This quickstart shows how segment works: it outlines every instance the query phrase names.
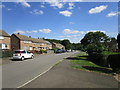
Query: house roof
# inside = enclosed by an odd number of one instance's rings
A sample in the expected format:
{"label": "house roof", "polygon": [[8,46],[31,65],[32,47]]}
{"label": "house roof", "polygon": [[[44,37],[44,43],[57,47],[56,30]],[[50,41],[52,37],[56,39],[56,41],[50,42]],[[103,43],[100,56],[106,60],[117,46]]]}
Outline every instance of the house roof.
{"label": "house roof", "polygon": [[31,41],[35,43],[39,43],[44,42],[46,41],[42,39],[32,38],[24,35],[18,34],[13,34],[15,35],[21,40],[27,40]]}
{"label": "house roof", "polygon": [[3,30],[0,30],[0,35],[3,36],[10,37],[10,35]]}
{"label": "house roof", "polygon": [[45,43],[45,40],[41,39],[34,38],[30,38],[31,41],[35,43],[41,43],[41,42]]}
{"label": "house roof", "polygon": [[24,35],[18,34],[13,34],[21,40],[27,40],[31,41],[29,37]]}
{"label": "house roof", "polygon": [[64,47],[62,44],[53,42],[53,44],[57,45],[58,46]]}

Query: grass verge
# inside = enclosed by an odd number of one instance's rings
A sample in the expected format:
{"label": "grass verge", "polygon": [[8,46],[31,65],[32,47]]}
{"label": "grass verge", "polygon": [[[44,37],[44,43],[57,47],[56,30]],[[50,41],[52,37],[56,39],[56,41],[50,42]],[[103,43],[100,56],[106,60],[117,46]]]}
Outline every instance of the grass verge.
{"label": "grass verge", "polygon": [[88,60],[88,55],[84,52],[79,53],[81,54],[76,55],[76,57],[74,57],[70,58],[70,62],[71,62],[75,65],[72,66],[73,68],[82,70],[95,72],[108,74],[112,75],[113,73],[111,69],[109,68],[103,67],[96,64]]}

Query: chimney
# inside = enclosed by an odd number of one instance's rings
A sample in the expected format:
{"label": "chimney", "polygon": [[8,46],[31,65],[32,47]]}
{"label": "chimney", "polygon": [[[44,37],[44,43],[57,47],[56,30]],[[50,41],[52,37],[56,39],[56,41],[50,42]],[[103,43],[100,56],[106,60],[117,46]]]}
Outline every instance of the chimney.
{"label": "chimney", "polygon": [[31,38],[31,36],[28,37]]}
{"label": "chimney", "polygon": [[20,35],[19,31],[17,34]]}
{"label": "chimney", "polygon": [[38,39],[40,39],[39,36]]}

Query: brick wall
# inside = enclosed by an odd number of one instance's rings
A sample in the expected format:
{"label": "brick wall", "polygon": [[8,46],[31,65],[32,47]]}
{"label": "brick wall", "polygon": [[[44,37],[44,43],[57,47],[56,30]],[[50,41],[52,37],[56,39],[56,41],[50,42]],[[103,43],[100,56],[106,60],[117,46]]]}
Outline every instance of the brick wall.
{"label": "brick wall", "polygon": [[6,44],[7,46],[6,50],[7,49],[11,49],[10,42],[10,37],[4,37],[4,39],[0,40],[1,45],[2,44]]}
{"label": "brick wall", "polygon": [[11,48],[12,50],[16,50],[20,49],[20,40],[14,35],[12,35],[11,38]]}

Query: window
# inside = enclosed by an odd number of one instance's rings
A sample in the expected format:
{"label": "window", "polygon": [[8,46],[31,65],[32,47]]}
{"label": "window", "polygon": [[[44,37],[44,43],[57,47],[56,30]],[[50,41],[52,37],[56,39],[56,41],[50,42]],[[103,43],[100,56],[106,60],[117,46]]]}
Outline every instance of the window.
{"label": "window", "polygon": [[31,41],[25,40],[24,43],[31,43]]}
{"label": "window", "polygon": [[32,46],[30,46],[29,49],[32,50],[33,50]]}
{"label": "window", "polygon": [[5,38],[2,36],[0,36],[0,40],[3,39]]}
{"label": "window", "polygon": [[15,53],[27,53],[24,51],[15,51]]}
{"label": "window", "polygon": [[0,49],[7,49],[7,44],[0,44]]}

